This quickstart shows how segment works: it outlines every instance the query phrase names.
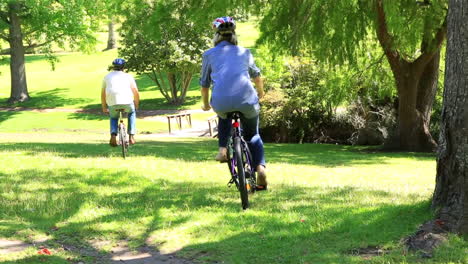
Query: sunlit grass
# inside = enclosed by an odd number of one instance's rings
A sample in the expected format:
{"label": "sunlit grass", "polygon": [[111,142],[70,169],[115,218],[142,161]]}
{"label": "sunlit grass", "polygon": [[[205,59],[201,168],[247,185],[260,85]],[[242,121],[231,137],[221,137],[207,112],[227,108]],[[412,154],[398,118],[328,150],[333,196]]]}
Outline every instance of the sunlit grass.
{"label": "sunlit grass", "polygon": [[[0,169],[0,236],[30,241],[39,238],[93,248],[91,241],[96,239],[117,243],[121,240],[127,240],[132,248],[146,243],[155,246],[163,252],[175,252],[179,255],[208,262],[222,261],[231,263],[370,263],[360,257],[348,254],[352,249],[370,246],[378,246],[398,251],[400,239],[416,230],[418,225],[431,217],[429,203],[433,189],[435,170],[435,161],[433,155],[404,153],[372,153],[361,148],[331,145],[318,145],[266,144],[270,191],[251,196],[251,210],[241,211],[239,195],[234,188],[227,188],[228,174],[226,165],[212,161],[217,145],[214,139],[142,138],[137,145],[130,149],[130,158],[123,160],[117,149],[108,147],[106,139],[70,133],[54,142],[50,138],[50,134],[25,134],[3,133],[0,137],[0,150],[3,164],[11,164]],[[462,250],[466,242],[456,239],[445,248],[450,248],[450,255],[444,247],[431,263],[462,263],[467,259]],[[418,256],[391,255],[387,257],[375,257],[371,263],[412,263]],[[66,258],[79,259],[71,253],[57,250],[56,263],[65,263]],[[28,264],[36,252],[27,250],[19,259]],[[11,260],[15,256],[1,256],[0,260]]]}
{"label": "sunlit grass", "polygon": [[[8,111],[0,111],[0,132],[61,132],[98,133],[104,133],[108,134],[109,128],[109,118],[103,115],[79,113],[55,112],[45,112],[47,113],[23,111],[18,112]],[[137,129],[139,133],[152,133],[167,132],[167,123],[160,120],[149,120],[137,119]],[[46,136],[54,138],[51,134]]]}

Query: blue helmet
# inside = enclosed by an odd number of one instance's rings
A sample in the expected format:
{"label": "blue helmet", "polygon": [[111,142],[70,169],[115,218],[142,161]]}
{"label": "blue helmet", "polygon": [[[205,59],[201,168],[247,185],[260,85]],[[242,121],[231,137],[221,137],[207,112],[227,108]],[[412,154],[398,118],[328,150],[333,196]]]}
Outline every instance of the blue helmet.
{"label": "blue helmet", "polygon": [[125,65],[126,61],[124,59],[120,58],[116,58],[112,63],[112,65],[120,67],[123,67]]}

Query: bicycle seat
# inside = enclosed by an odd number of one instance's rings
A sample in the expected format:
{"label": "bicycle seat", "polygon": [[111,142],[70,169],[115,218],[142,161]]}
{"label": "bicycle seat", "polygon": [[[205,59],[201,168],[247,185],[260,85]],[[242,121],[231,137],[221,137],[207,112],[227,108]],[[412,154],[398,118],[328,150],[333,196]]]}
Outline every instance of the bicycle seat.
{"label": "bicycle seat", "polygon": [[232,119],[238,119],[240,118],[242,114],[240,112],[236,111],[235,112],[231,112],[227,113],[228,114],[226,115]]}

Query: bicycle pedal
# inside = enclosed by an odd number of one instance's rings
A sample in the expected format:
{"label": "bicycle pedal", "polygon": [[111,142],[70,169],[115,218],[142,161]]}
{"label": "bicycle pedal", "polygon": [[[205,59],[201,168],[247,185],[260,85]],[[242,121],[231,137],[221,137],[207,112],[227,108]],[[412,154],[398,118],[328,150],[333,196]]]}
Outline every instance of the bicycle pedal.
{"label": "bicycle pedal", "polygon": [[229,188],[235,183],[234,180],[235,179],[231,179],[227,184],[227,185]]}

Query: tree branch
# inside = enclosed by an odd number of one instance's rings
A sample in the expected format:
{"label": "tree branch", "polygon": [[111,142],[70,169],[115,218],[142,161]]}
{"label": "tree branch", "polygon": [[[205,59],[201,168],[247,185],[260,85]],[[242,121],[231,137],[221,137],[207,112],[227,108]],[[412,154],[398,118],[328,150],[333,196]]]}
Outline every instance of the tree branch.
{"label": "tree branch", "polygon": [[6,35],[2,33],[0,33],[0,39],[2,39],[8,42],[9,42],[9,37]]}
{"label": "tree branch", "polygon": [[42,43],[33,43],[29,45],[24,47],[26,51],[27,50],[30,50],[47,45],[51,43],[52,42],[56,41],[56,40],[61,38],[66,35],[63,33],[61,34],[60,34],[54,38],[46,41]]}
{"label": "tree branch", "polygon": [[385,12],[383,6],[383,0],[376,0],[377,20],[377,36],[380,43],[383,49],[385,54],[387,57],[392,68],[398,67],[398,65],[400,62],[400,55],[398,51],[392,49],[393,38],[390,34],[387,27],[386,18]]}
{"label": "tree branch", "polygon": [[421,67],[421,68],[428,63],[440,48],[442,44],[446,37],[447,25],[447,19],[445,18],[443,23],[437,32],[433,39],[429,40],[429,43],[422,48],[422,53],[414,62],[417,68]]}

